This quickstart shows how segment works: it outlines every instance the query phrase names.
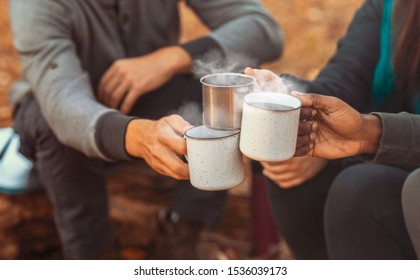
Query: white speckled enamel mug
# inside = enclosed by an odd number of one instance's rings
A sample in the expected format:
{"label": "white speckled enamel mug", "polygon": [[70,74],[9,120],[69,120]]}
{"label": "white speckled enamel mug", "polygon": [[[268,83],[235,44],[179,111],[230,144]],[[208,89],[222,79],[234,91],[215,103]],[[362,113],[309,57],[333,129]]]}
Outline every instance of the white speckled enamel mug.
{"label": "white speckled enamel mug", "polygon": [[240,141],[240,149],[243,154],[252,159],[259,161],[282,161],[290,158],[295,154],[301,104],[300,100],[290,95],[272,92],[255,92],[245,96],[244,99]]}
{"label": "white speckled enamel mug", "polygon": [[243,180],[245,176],[244,170],[243,157],[239,149],[240,130],[232,131],[214,130],[204,126],[198,126],[190,129],[185,132],[185,136],[187,144],[187,156],[189,167],[191,184],[198,189],[214,191],[219,190],[224,190],[239,185]]}

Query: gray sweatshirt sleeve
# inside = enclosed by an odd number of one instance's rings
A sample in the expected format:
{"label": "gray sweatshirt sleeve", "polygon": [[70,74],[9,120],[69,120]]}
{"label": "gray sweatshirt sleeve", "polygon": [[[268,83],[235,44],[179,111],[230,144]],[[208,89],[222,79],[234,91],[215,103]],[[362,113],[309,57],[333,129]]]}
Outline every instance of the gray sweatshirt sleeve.
{"label": "gray sweatshirt sleeve", "polygon": [[411,114],[404,112],[396,114],[386,113],[379,113],[375,112],[374,114],[380,117],[382,124],[383,130],[378,151],[373,157],[365,157],[363,159],[378,163],[420,166],[420,115]]}
{"label": "gray sweatshirt sleeve", "polygon": [[[89,157],[98,157],[104,159],[113,159],[101,151],[95,139],[97,121],[105,116],[109,119],[120,114],[107,108],[96,101],[88,75],[81,66],[71,34],[71,24],[66,20],[72,17],[66,10],[66,5],[58,4],[54,1],[9,0],[9,8],[11,23],[15,46],[20,56],[25,79],[29,84],[32,91],[41,108],[41,112],[59,141],[82,152]],[[117,122],[124,126],[128,123],[129,118],[117,117],[111,122]],[[101,145],[107,147],[106,143]]]}
{"label": "gray sweatshirt sleeve", "polygon": [[245,55],[255,60],[257,65],[264,62],[277,58],[281,55],[283,47],[283,35],[279,27],[267,10],[258,0],[213,0],[209,1],[197,0],[187,0],[187,4],[194,10],[199,17],[212,31],[208,36],[217,42],[225,54],[233,53]]}

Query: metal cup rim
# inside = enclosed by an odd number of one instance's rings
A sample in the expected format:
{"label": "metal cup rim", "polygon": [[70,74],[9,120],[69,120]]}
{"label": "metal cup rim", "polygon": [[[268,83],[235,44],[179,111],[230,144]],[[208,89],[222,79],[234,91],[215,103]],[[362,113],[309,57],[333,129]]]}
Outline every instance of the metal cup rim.
{"label": "metal cup rim", "polygon": [[[228,72],[224,73],[216,73],[210,74],[203,76],[200,80],[201,84],[209,87],[220,88],[233,88],[244,87],[249,86],[255,83],[256,79],[252,76],[240,73],[237,73]],[[237,76],[238,76],[246,78],[250,78],[251,80],[250,82],[239,85],[218,85],[210,84],[206,82],[203,81],[208,78],[217,75]]]}

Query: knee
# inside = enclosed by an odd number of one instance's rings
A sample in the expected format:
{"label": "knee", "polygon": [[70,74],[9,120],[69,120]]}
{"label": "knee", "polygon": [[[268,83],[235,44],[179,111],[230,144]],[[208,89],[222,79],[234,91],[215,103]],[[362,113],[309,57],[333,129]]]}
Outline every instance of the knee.
{"label": "knee", "polygon": [[371,176],[366,171],[365,164],[358,164],[347,168],[344,170],[336,177],[331,186],[328,197],[329,197],[328,201],[334,200],[337,205],[341,205],[350,203],[353,204],[361,203],[371,190],[371,189],[368,187],[372,185],[372,180]]}
{"label": "knee", "polygon": [[375,217],[380,216],[385,213],[392,213],[401,208],[401,190],[403,183],[407,176],[407,171],[390,166],[373,164],[359,164],[348,168],[338,175],[332,185],[327,199],[326,214],[337,215],[334,213],[349,213],[354,216],[357,211],[359,215],[367,215],[371,217]]}
{"label": "knee", "polygon": [[412,172],[407,178],[404,183],[403,192],[403,199],[408,198],[419,198],[420,196],[420,168]]}
{"label": "knee", "polygon": [[368,212],[373,211],[373,203],[379,199],[379,194],[386,191],[386,186],[381,182],[384,172],[379,166],[367,164],[357,164],[346,169],[339,174],[332,183],[328,196],[325,211],[326,216],[344,215],[347,213],[352,216],[357,212],[361,215],[367,214]]}
{"label": "knee", "polygon": [[420,168],[411,173],[404,182],[402,194],[402,200],[404,208],[404,209],[408,209],[417,208],[417,210],[420,210]]}

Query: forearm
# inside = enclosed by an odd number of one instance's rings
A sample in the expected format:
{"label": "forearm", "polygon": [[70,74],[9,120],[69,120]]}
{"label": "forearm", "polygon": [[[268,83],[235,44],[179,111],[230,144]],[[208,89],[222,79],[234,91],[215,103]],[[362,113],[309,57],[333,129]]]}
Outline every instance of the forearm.
{"label": "forearm", "polygon": [[[243,56],[251,66],[256,66],[280,57],[283,51],[283,35],[279,27],[275,27],[260,16],[255,15],[253,16],[246,16],[235,19],[216,30],[211,33],[210,37],[214,39],[222,48],[225,54],[238,54]],[[262,47],[258,42],[264,42],[264,46]]]}
{"label": "forearm", "polygon": [[35,95],[39,103],[43,114],[51,128],[60,142],[64,144],[80,151],[90,157],[95,157],[110,160],[115,160],[128,159],[129,157],[125,154],[123,145],[124,129],[130,118],[114,110],[109,109],[97,102],[90,90],[90,86],[88,78],[84,74],[62,89],[49,88],[50,94],[46,95],[41,92],[36,93]]}
{"label": "forearm", "polygon": [[164,47],[151,54],[154,55],[161,56],[164,60],[163,65],[166,65],[169,72],[171,76],[177,74],[187,73],[191,72],[192,66],[192,57],[183,47],[179,46],[171,46],[167,47]]}
{"label": "forearm", "polygon": [[[234,53],[243,55],[253,59],[254,66],[267,61],[271,60],[280,56],[283,48],[283,35],[277,23],[259,1],[253,0],[215,0],[211,1],[189,0],[187,2],[200,18],[212,31],[209,36],[217,42],[224,54],[229,54]],[[264,42],[264,47],[261,46],[260,42]]]}

